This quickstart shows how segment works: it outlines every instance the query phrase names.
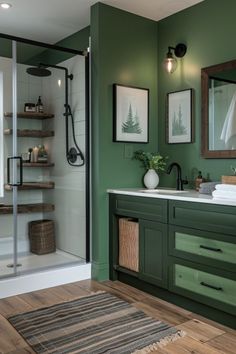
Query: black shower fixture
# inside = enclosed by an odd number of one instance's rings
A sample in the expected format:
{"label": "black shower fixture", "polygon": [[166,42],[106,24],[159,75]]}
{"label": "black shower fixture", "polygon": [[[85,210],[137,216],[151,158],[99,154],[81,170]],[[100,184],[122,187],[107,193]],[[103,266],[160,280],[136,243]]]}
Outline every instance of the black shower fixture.
{"label": "black shower fixture", "polygon": [[46,67],[41,67],[40,66],[36,67],[30,67],[26,69],[27,73],[33,76],[43,77],[47,77],[51,75],[51,71],[45,68]]}
{"label": "black shower fixture", "polygon": [[[68,163],[72,166],[83,166],[85,163],[84,155],[78,145],[75,134],[74,119],[71,108],[69,104],[68,93],[68,80],[73,80],[73,74],[69,74],[67,68],[65,67],[43,63],[39,63],[39,65],[35,67],[31,67],[26,70],[28,74],[35,76],[42,77],[46,77],[51,75],[51,71],[47,67],[54,68],[64,70],[65,74],[65,105],[64,103],[65,110],[64,117],[65,115],[65,120],[66,126],[65,124],[66,136],[66,158]],[[69,147],[69,117],[71,118],[71,122],[72,134],[73,140],[75,147]],[[81,159],[81,162],[76,164],[78,157]]]}

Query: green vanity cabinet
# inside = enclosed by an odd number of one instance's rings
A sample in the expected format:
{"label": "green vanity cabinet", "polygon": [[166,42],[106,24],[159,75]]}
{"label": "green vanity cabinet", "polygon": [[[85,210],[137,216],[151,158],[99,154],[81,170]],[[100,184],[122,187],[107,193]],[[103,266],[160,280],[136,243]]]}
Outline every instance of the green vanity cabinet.
{"label": "green vanity cabinet", "polygon": [[[118,279],[156,295],[166,300],[174,303],[235,328],[236,324],[235,318],[236,312],[236,207],[231,206],[192,201],[157,198],[117,194],[110,193],[110,276],[113,280]],[[134,218],[139,223],[139,271],[135,273],[122,268],[118,266],[119,247],[118,241],[119,237],[118,222],[120,217]]]}
{"label": "green vanity cabinet", "polygon": [[165,288],[167,287],[167,266],[166,268],[167,260],[167,225],[165,224],[141,219],[139,222],[139,238],[140,236],[139,249],[140,261],[139,278],[149,283]]}
{"label": "green vanity cabinet", "polygon": [[[110,197],[110,275],[112,279],[116,279],[116,272],[121,272],[129,274],[148,283],[160,286],[160,287],[167,288],[167,240],[167,200],[160,199],[137,197],[132,197],[124,195],[115,195],[111,194]],[[139,272],[133,272],[120,266],[119,265],[119,219],[124,217],[136,219],[139,225]]]}

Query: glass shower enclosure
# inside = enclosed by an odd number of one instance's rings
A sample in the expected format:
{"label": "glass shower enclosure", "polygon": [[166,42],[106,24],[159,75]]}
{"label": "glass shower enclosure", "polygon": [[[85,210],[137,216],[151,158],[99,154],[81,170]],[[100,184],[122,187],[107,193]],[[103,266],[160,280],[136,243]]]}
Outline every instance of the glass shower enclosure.
{"label": "glass shower enclosure", "polygon": [[88,158],[89,154],[88,129],[88,58],[87,53],[22,39],[0,34],[0,229],[0,279],[54,267],[60,267],[75,264],[83,264],[89,261],[89,190],[88,179],[89,167]]}

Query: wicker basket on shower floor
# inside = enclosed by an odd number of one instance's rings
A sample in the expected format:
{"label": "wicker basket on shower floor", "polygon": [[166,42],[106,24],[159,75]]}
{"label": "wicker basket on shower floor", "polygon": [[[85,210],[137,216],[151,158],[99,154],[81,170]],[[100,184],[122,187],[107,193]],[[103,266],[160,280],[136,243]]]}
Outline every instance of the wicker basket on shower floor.
{"label": "wicker basket on shower floor", "polygon": [[29,231],[30,247],[30,251],[33,253],[40,255],[55,252],[56,250],[55,238],[54,227],[54,223],[52,220],[48,220],[44,219],[45,220],[38,220],[29,222]]}

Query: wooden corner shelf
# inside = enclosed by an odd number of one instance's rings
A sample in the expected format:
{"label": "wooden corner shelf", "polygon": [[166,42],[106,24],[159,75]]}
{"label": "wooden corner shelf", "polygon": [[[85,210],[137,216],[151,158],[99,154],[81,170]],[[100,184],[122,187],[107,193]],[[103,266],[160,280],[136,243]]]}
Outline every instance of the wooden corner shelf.
{"label": "wooden corner shelf", "polygon": [[[22,185],[18,187],[18,190],[29,190],[46,189],[54,189],[55,185],[55,183],[50,181],[51,182],[26,182],[22,184]],[[11,186],[7,184],[6,183],[4,187],[6,191],[12,191],[12,186]]]}
{"label": "wooden corner shelf", "polygon": [[[42,130],[31,130],[26,129],[22,130],[17,130],[17,136],[20,137],[37,137],[41,138],[46,137],[50,137],[54,136],[54,131]],[[12,135],[13,131],[12,129],[5,129],[4,132],[5,135]]]}
{"label": "wooden corner shelf", "polygon": [[42,168],[53,167],[54,165],[54,163],[43,163],[35,162],[37,163],[30,162],[32,163],[26,162],[24,162],[23,165],[23,167],[31,167],[36,168],[40,167]]}
{"label": "wooden corner shelf", "polygon": [[[52,118],[54,118],[54,114],[47,113],[31,112],[20,112],[18,113],[17,114],[17,118],[32,119],[37,119],[42,120]],[[5,118],[11,118],[13,117],[13,113],[11,112],[5,112],[4,115]]]}
{"label": "wooden corner shelf", "polygon": [[[19,214],[28,213],[47,212],[55,211],[54,210],[55,208],[53,204],[47,203],[35,203],[33,204],[18,204],[17,211]],[[13,212],[13,206],[11,205],[1,205],[0,208],[0,215],[3,214],[12,214]]]}

